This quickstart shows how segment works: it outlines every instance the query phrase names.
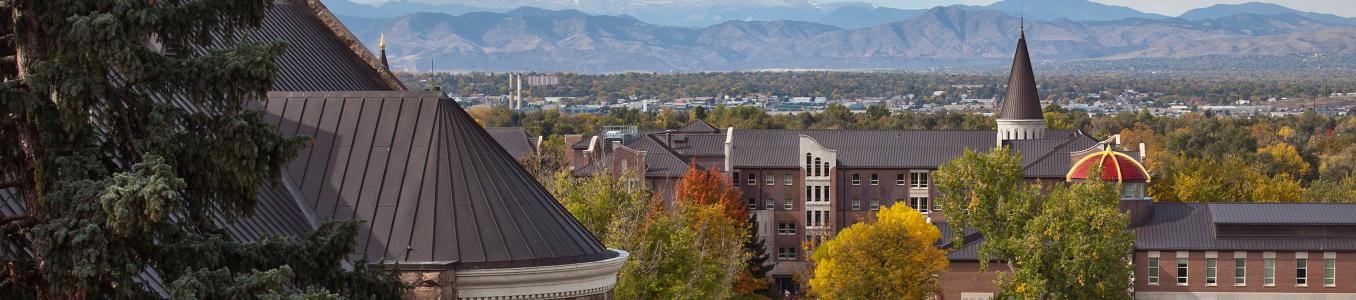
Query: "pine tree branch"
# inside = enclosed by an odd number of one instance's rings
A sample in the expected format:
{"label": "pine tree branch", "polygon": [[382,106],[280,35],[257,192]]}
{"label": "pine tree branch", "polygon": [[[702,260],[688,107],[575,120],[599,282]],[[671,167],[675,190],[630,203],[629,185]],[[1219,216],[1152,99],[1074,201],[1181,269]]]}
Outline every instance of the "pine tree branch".
{"label": "pine tree branch", "polygon": [[26,181],[22,180],[15,179],[15,180],[4,181],[0,181],[0,189],[9,188],[17,188],[21,186],[22,185],[27,183]]}

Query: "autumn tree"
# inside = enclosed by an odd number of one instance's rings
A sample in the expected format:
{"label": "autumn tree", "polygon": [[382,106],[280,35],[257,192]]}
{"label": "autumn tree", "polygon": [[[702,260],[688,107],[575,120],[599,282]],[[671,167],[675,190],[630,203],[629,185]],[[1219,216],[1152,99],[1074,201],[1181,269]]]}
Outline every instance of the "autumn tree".
{"label": "autumn tree", "polygon": [[631,256],[622,267],[614,293],[619,299],[719,299],[729,297],[739,272],[744,269],[748,255],[744,249],[747,233],[743,208],[737,204],[739,195],[721,174],[692,167],[676,193],[680,195],[669,205],[642,189],[629,186],[626,181],[627,176],[614,176],[599,174],[586,178],[574,178],[564,172],[560,173],[553,194],[587,228],[611,247],[629,251]]}
{"label": "autumn tree", "polygon": [[253,213],[260,189],[275,186],[284,166],[304,144],[304,139],[280,135],[250,103],[261,100],[270,89],[279,67],[275,62],[285,44],[240,42],[241,34],[259,26],[273,0],[193,1],[16,0],[0,2],[0,58],[0,145],[0,193],[18,198],[6,207],[22,209],[0,220],[5,270],[0,286],[0,298],[23,299],[141,298],[162,296],[150,293],[149,284],[162,283],[172,297],[209,299],[317,297],[398,298],[402,288],[392,280],[367,272],[363,263],[348,271],[341,263],[354,247],[358,228],[353,222],[324,224],[312,236],[251,242],[231,240],[220,225]]}
{"label": "autumn tree", "polygon": [[831,239],[820,245],[811,256],[814,266],[813,277],[809,280],[810,292],[823,299],[926,299],[936,297],[940,292],[940,277],[948,265],[945,251],[935,246],[941,234],[935,225],[928,223],[922,214],[904,205],[893,205],[880,210],[875,221],[855,224],[841,231]]}
{"label": "autumn tree", "polygon": [[1025,235],[1012,243],[1015,255],[1011,261],[1014,268],[1011,274],[1000,277],[998,284],[1001,291],[999,298],[1016,299],[1129,299],[1131,266],[1130,261],[1134,236],[1128,229],[1128,217],[1117,209],[1119,198],[1115,185],[1093,180],[1074,184],[1070,186],[1056,185],[1041,201],[1041,211],[1024,228]]}
{"label": "autumn tree", "polygon": [[[1016,299],[1128,299],[1129,258],[1133,237],[1127,230],[1128,218],[1117,209],[1118,188],[1102,182],[1077,183],[1072,187],[1055,186],[1045,193],[1035,184],[1024,183],[1020,156],[1002,148],[983,153],[967,150],[962,156],[939,167],[935,177],[940,196],[938,200],[946,213],[949,227],[956,231],[954,244],[962,244],[967,229],[977,230],[984,239],[978,250],[981,268],[986,269],[990,261],[1004,264],[1008,267],[997,283],[1001,290],[999,296]],[[1089,174],[1099,174],[1100,170],[1092,170]]]}

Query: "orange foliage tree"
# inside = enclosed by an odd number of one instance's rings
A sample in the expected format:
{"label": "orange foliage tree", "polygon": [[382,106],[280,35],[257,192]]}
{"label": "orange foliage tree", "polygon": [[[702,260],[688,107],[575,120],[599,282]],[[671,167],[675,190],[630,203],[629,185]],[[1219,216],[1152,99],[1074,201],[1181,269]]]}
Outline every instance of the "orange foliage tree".
{"label": "orange foliage tree", "polygon": [[690,162],[688,170],[676,187],[674,202],[685,202],[698,205],[717,205],[723,208],[727,216],[733,220],[742,221],[747,218],[747,212],[741,200],[741,192],[732,186],[731,181],[716,169],[702,170],[696,166],[694,162]]}

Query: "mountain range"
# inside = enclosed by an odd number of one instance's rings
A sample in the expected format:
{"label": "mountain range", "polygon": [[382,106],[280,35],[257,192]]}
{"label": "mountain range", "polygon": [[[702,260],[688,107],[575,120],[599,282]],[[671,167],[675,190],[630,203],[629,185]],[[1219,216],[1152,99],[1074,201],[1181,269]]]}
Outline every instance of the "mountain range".
{"label": "mountain range", "polygon": [[[377,37],[385,32],[392,69],[401,70],[480,71],[559,71],[593,73],[626,72],[674,72],[794,69],[879,70],[988,65],[1000,65],[1010,60],[1020,24],[1019,18],[998,10],[982,10],[958,5],[928,9],[899,21],[857,28],[802,21],[728,21],[705,27],[664,26],[648,23],[630,15],[596,15],[577,11],[522,7],[503,12],[472,12],[459,15],[423,12],[394,17],[363,18],[339,14],[342,21],[367,45],[376,45]],[[1216,17],[1206,11],[1193,13],[1199,18],[1136,17],[1116,20],[1026,20],[1025,29],[1033,59],[1043,62],[1148,58],[1177,58],[1221,55],[1242,57],[1275,55],[1356,54],[1356,27],[1336,22],[1316,20],[1313,15],[1289,11],[1275,14],[1255,11]]]}
{"label": "mountain range", "polygon": [[[598,15],[629,15],[649,24],[684,27],[705,27],[729,21],[798,21],[813,22],[851,29],[871,27],[905,20],[921,14],[928,9],[904,9],[879,6],[863,2],[826,2],[811,0],[684,0],[680,1],[664,0],[450,0],[391,0],[375,5],[354,3],[349,0],[322,0],[336,14],[368,18],[395,17],[421,12],[430,12],[459,15],[471,12],[503,12],[526,6],[555,10],[575,10]],[[1078,21],[1107,21],[1131,18],[1170,18],[1163,15],[1141,12],[1128,7],[1108,5],[1086,0],[1001,0],[989,5],[954,5],[969,10],[993,10],[1028,19],[1051,21],[1062,19]],[[1194,10],[1178,17],[1194,20],[1216,18],[1246,13],[1262,15],[1274,15],[1294,13],[1327,23],[1356,25],[1356,19],[1318,13],[1304,12],[1269,3],[1252,2],[1240,4],[1223,4]]]}

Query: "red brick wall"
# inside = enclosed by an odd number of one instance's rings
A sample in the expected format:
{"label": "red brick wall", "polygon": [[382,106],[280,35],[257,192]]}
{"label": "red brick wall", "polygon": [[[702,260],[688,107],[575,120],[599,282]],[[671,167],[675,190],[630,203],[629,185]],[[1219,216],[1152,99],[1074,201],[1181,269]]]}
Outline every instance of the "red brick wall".
{"label": "red brick wall", "polygon": [[947,271],[942,277],[942,297],[938,300],[956,300],[961,299],[961,293],[994,293],[998,290],[993,283],[1000,271],[1009,269],[1005,264],[992,263],[988,265],[987,271],[980,272],[978,262],[968,261],[952,261]]}
{"label": "red brick wall", "polygon": [[1324,251],[1308,251],[1308,287],[1296,287],[1296,261],[1295,252],[1276,252],[1275,258],[1275,286],[1263,286],[1264,266],[1263,251],[1247,251],[1246,286],[1234,286],[1234,251],[1218,251],[1217,269],[1218,285],[1214,286],[1205,286],[1205,251],[1190,251],[1188,261],[1188,286],[1177,286],[1176,251],[1160,251],[1159,259],[1160,269],[1160,283],[1156,285],[1148,285],[1148,251],[1136,251],[1135,256],[1135,291],[1140,292],[1243,292],[1294,293],[1356,293],[1356,252],[1346,252],[1336,253],[1336,287],[1323,287]]}

